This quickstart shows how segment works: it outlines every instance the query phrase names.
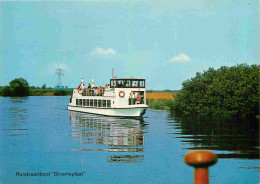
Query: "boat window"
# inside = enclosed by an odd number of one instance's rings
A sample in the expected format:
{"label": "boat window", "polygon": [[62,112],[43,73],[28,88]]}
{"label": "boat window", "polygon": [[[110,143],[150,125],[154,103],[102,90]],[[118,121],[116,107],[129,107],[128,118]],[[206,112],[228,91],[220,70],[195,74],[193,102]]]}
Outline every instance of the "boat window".
{"label": "boat window", "polygon": [[102,100],[102,107],[106,107],[106,100]]}
{"label": "boat window", "polygon": [[126,83],[125,84],[126,80],[117,80],[118,86],[118,88],[124,88]]}
{"label": "boat window", "polygon": [[86,104],[86,106],[89,106],[89,99],[87,99]]}
{"label": "boat window", "polygon": [[79,106],[82,106],[82,99],[79,99]]}
{"label": "boat window", "polygon": [[97,99],[94,99],[94,107],[97,107]]}
{"label": "boat window", "polygon": [[76,99],[76,105],[79,105],[79,101],[80,100]]}
{"label": "boat window", "polygon": [[132,87],[134,88],[138,88],[139,86],[139,81],[137,80],[132,80]]}
{"label": "boat window", "polygon": [[140,80],[139,83],[140,88],[146,87],[145,86],[145,81],[144,80]]}
{"label": "boat window", "polygon": [[93,107],[93,99],[90,99],[90,106]]}
{"label": "boat window", "polygon": [[98,100],[98,107],[101,107],[101,100]]}
{"label": "boat window", "polygon": [[86,106],[86,99],[83,99],[83,106]]}
{"label": "boat window", "polygon": [[111,100],[107,100],[107,107],[111,107]]}
{"label": "boat window", "polygon": [[115,88],[116,86],[116,80],[115,79],[111,79],[110,82],[110,86],[111,88]]}
{"label": "boat window", "polygon": [[124,80],[124,84],[126,88],[132,87],[131,86],[131,81],[129,80]]}

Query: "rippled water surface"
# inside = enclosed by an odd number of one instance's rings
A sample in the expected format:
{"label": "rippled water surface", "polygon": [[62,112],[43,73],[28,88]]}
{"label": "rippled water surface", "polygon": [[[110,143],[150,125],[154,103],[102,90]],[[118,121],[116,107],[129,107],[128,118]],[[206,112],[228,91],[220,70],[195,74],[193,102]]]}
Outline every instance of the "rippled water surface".
{"label": "rippled water surface", "polygon": [[[143,119],[128,119],[111,117],[68,111],[67,106],[70,97],[57,97],[49,96],[46,97],[6,98],[0,97],[0,147],[0,183],[6,184],[15,183],[143,183],[193,183],[193,168],[186,165],[183,161],[184,156],[188,151],[202,149],[211,150],[218,154],[218,163],[210,168],[210,183],[259,183],[259,123],[255,121],[236,122],[185,117],[173,117],[166,111],[148,109]],[[25,173],[50,173],[50,176],[16,176],[16,172]],[[55,176],[53,172],[64,173],[82,173],[83,176]]]}

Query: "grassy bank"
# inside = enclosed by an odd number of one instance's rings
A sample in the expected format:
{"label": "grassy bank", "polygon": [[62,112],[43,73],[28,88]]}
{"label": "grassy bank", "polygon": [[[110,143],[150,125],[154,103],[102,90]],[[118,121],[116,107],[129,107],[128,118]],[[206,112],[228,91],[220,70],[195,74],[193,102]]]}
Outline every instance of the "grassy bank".
{"label": "grassy bank", "polygon": [[[72,90],[58,89],[29,89],[29,93],[28,96],[65,96],[72,95]],[[0,88],[0,96],[13,96],[11,95],[4,95],[2,90],[4,89],[2,88]]]}
{"label": "grassy bank", "polygon": [[147,102],[148,106],[152,109],[165,110],[170,110],[170,106],[172,105],[174,98],[176,94],[177,93],[163,92],[147,92],[146,94]]}
{"label": "grassy bank", "polygon": [[29,94],[31,95],[29,96],[65,96],[72,95],[72,90],[58,89],[31,89]]}
{"label": "grassy bank", "polygon": [[147,99],[147,104],[151,109],[166,110],[170,110],[170,107],[173,102],[173,99]]}

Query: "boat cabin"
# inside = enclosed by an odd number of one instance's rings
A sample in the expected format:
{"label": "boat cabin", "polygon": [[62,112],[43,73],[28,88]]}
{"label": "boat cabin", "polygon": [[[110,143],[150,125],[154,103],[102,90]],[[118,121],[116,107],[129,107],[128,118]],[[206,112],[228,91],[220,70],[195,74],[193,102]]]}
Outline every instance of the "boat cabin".
{"label": "boat cabin", "polygon": [[145,88],[145,79],[135,79],[129,78],[131,79],[110,79],[110,87],[113,88]]}

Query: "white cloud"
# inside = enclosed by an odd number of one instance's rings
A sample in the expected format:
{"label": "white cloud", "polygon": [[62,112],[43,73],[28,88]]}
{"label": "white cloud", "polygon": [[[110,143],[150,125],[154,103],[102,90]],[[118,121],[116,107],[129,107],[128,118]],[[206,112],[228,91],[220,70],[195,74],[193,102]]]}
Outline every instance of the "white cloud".
{"label": "white cloud", "polygon": [[187,55],[183,53],[182,53],[178,55],[173,57],[168,60],[168,63],[186,63],[191,61],[190,57]]}
{"label": "white cloud", "polygon": [[90,54],[92,56],[111,56],[116,54],[116,51],[114,49],[110,48],[106,49],[101,48],[97,48],[93,50]]}

